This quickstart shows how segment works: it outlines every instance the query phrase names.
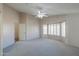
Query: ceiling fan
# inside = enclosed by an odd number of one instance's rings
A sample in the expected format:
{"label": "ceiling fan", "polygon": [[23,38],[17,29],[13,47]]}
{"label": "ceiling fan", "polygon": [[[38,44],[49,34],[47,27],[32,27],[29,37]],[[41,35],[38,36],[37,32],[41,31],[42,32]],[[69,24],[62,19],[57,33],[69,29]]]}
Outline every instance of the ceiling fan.
{"label": "ceiling fan", "polygon": [[42,19],[43,17],[47,17],[49,16],[45,13],[40,11],[38,11],[36,17],[37,17]]}

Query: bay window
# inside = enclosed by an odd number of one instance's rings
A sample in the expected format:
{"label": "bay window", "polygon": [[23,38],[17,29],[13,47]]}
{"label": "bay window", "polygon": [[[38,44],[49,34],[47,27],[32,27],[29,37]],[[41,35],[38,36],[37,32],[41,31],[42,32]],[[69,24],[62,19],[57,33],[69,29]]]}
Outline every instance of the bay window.
{"label": "bay window", "polygon": [[66,29],[65,31],[66,27],[66,22],[61,22],[61,23],[49,24],[44,24],[43,27],[43,34],[47,34],[45,35],[49,34],[48,35],[60,36],[65,37],[67,35],[65,33]]}

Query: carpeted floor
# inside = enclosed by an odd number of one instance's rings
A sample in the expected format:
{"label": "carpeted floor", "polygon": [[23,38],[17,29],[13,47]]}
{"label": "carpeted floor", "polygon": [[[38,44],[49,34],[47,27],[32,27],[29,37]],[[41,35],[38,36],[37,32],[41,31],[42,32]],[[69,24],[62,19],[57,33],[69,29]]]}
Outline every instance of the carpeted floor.
{"label": "carpeted floor", "polygon": [[20,41],[16,43],[12,46],[8,47],[9,48],[4,49],[4,56],[74,56],[72,55],[76,56],[79,56],[79,48],[76,48],[71,46],[65,45],[65,44],[55,40],[45,39],[41,40],[41,39],[37,40],[33,40],[25,41]]}

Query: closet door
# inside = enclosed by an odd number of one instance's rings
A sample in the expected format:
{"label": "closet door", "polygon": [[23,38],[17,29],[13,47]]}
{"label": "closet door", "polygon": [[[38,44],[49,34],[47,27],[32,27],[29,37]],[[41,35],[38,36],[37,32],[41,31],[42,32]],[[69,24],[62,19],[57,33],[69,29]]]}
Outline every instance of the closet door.
{"label": "closet door", "polygon": [[26,29],[25,24],[19,24],[19,39],[22,40],[26,40]]}
{"label": "closet door", "polygon": [[3,48],[5,48],[15,43],[15,25],[13,24],[2,24],[2,36],[3,44]]}

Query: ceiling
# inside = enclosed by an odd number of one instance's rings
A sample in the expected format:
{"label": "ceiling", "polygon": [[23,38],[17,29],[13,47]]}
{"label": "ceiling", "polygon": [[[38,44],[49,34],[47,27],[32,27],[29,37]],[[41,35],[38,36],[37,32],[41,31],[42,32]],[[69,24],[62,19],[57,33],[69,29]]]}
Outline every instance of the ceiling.
{"label": "ceiling", "polygon": [[15,9],[20,12],[22,12],[33,15],[37,15],[37,12],[40,11],[48,14],[48,16],[57,15],[68,14],[75,13],[79,13],[79,3],[7,3],[7,5]]}

